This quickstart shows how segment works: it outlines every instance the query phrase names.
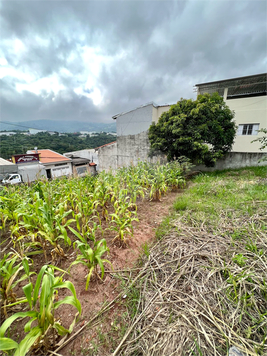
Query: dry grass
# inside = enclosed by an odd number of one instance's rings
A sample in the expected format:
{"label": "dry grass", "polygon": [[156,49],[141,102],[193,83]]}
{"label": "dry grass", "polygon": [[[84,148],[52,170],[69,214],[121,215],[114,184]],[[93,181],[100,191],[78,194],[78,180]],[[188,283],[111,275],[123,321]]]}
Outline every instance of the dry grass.
{"label": "dry grass", "polygon": [[254,214],[244,216],[239,212],[223,210],[218,213],[218,223],[212,226],[198,218],[195,221],[193,212],[188,210],[173,221],[171,231],[156,245],[150,251],[145,268],[136,280],[136,288],[141,292],[136,314],[118,347],[112,355],[168,356],[191,355],[220,356],[227,355],[230,346],[235,346],[246,355],[267,355],[267,218],[266,201],[251,202],[256,209]]}

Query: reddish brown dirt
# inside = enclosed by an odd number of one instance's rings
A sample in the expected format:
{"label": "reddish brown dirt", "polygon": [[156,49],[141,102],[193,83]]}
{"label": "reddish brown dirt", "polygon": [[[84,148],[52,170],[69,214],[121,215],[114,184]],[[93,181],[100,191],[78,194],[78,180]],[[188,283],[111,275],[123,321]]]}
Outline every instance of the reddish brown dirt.
{"label": "reddish brown dirt", "polygon": [[[150,244],[155,238],[155,231],[164,218],[168,215],[177,197],[182,192],[177,192],[170,192],[158,202],[144,200],[137,203],[137,215],[139,222],[133,222],[134,232],[133,238],[129,239],[127,247],[117,247],[113,241],[115,233],[111,231],[105,231],[104,237],[111,252],[106,257],[112,264],[114,271],[123,270],[134,267],[142,251],[142,247],[145,243]],[[105,273],[103,281],[97,280],[91,280],[87,291],[85,290],[86,276],[88,272],[85,266],[80,264],[72,266],[70,274],[66,274],[66,280],[71,281],[74,285],[77,295],[82,307],[82,314],[74,328],[73,333],[79,330],[85,322],[90,320],[101,308],[104,302],[113,301],[120,291],[120,281],[112,276],[109,272]],[[96,336],[96,331],[87,328],[65,347],[58,352],[61,356],[84,355],[106,355],[107,346],[95,352],[92,348],[93,341]],[[56,317],[59,317],[62,325],[68,328],[72,322],[77,311],[74,307],[67,305],[61,305],[58,310]],[[110,331],[110,325],[119,315],[125,311],[123,304],[117,302],[107,314],[107,315],[101,330],[104,334],[105,330]],[[62,269],[67,271],[70,265],[76,258],[76,254],[71,245],[68,251],[64,248],[64,250],[68,258],[59,260],[56,265]],[[18,341],[25,337],[23,330],[23,325],[26,321],[15,324],[10,335]],[[33,256],[34,268],[37,273],[44,264],[49,263],[55,263],[52,261],[45,261],[44,254]],[[15,292],[18,298],[23,296],[22,286],[26,283],[22,282],[16,286]],[[69,290],[61,289],[59,292],[59,299],[63,299],[65,295],[70,295]],[[8,310],[8,316],[20,310],[15,308]],[[105,270],[113,271],[109,264],[105,264]],[[71,232],[69,235],[73,242],[77,239]],[[107,227],[107,223],[103,222],[102,226],[103,230]],[[47,260],[51,259],[50,253],[47,251]],[[54,274],[61,274],[58,271]],[[114,344],[118,343],[115,339]]]}
{"label": "reddish brown dirt", "polygon": [[[155,238],[155,231],[164,218],[168,215],[179,192],[172,192],[162,198],[161,202],[152,202],[146,201],[138,203],[138,208],[137,213],[139,221],[134,223],[134,236],[130,239],[128,248],[120,248],[114,245],[110,247],[110,253],[108,258],[112,263],[114,270],[126,269],[134,266],[142,251],[141,246],[146,243],[151,243]],[[106,273],[103,282],[97,281],[90,282],[88,291],[85,291],[85,277],[87,273],[86,268],[81,265],[76,265],[71,270],[71,278],[68,278],[75,286],[78,298],[82,306],[82,317],[79,322],[74,331],[76,331],[82,326],[84,322],[90,320],[95,313],[99,310],[105,301],[110,301],[114,299],[118,293],[118,287],[119,281],[112,278],[110,273]],[[73,341],[68,344],[65,348],[59,351],[60,354],[65,356],[74,355],[81,355],[82,350],[86,350],[90,344],[91,339],[96,336],[92,330],[90,332],[86,331],[84,336],[84,332]],[[73,319],[74,309],[71,314],[71,308],[65,307],[65,310],[60,311],[63,324],[69,325]],[[109,313],[110,320],[114,319],[116,312],[116,307]],[[121,308],[117,310],[118,313],[122,312]],[[106,269],[110,270],[109,265]],[[93,353],[89,353],[93,355],[98,355]]]}

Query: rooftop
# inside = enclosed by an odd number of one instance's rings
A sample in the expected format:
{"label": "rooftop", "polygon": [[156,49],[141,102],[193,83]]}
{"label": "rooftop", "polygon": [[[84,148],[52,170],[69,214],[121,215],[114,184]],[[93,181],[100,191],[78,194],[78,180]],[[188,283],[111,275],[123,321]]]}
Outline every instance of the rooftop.
{"label": "rooftop", "polygon": [[228,87],[228,91],[227,98],[241,97],[248,95],[267,95],[267,73],[263,73],[261,74],[251,75],[249,76],[239,77],[222,80],[212,82],[208,82],[195,85],[195,90],[199,90],[200,94],[207,93],[211,93],[218,92],[222,97],[224,94],[224,89]]}
{"label": "rooftop", "polygon": [[0,157],[0,165],[4,165],[2,166],[7,165],[15,165],[15,164],[11,162]]}
{"label": "rooftop", "polygon": [[45,163],[56,163],[65,161],[67,162],[71,162],[71,159],[53,151],[48,149],[41,149],[41,150],[34,151],[36,150],[27,151],[27,153],[39,153],[40,155],[40,162],[44,164]]}
{"label": "rooftop", "polygon": [[151,102],[144,104],[128,111],[124,112],[122,112],[111,117],[114,119],[116,119],[118,117],[127,113],[129,113],[140,108],[142,108],[147,106],[154,105],[152,106],[156,108],[161,107],[163,107],[173,105],[171,104],[158,105],[154,102],[152,100]]}
{"label": "rooftop", "polygon": [[103,145],[95,148],[95,150],[99,150],[98,149],[103,147],[106,146],[116,143],[116,141],[113,141],[113,142],[106,144]]}

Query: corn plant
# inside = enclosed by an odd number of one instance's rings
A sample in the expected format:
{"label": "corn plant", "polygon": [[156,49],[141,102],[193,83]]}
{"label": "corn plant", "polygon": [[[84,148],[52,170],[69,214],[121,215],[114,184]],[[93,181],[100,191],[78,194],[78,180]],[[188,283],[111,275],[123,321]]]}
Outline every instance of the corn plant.
{"label": "corn plant", "polygon": [[[15,350],[14,356],[25,356],[31,349],[42,346],[42,344],[46,351],[50,345],[49,336],[49,331],[51,330],[53,334],[53,345],[55,341],[55,332],[62,336],[72,332],[74,326],[76,321],[76,316],[68,329],[62,326],[59,320],[55,319],[55,311],[60,305],[67,304],[74,306],[81,315],[81,306],[79,301],[76,296],[76,292],[72,283],[68,281],[63,282],[62,277],[54,277],[54,271],[55,269],[63,271],[53,266],[44,265],[38,274],[35,287],[31,282],[22,288],[23,289],[26,299],[12,305],[20,303],[27,303],[30,309],[29,311],[15,313],[4,322],[0,328],[0,350]],[[6,331],[10,328],[11,324],[19,318],[31,318],[26,324],[24,330],[27,334],[23,340],[19,343],[12,339],[5,336]],[[66,297],[62,300],[56,301],[58,297],[58,289],[62,288],[68,289],[72,295]],[[36,326],[32,327],[33,321],[37,322]]]}
{"label": "corn plant", "polygon": [[106,240],[102,238],[99,242],[95,241],[92,249],[87,242],[87,236],[86,238],[70,227],[68,228],[79,238],[74,243],[74,249],[76,245],[80,252],[77,256],[76,260],[72,263],[70,267],[77,264],[82,264],[87,267],[89,271],[86,277],[86,290],[88,289],[89,283],[92,275],[99,276],[97,271],[99,265],[101,272],[101,279],[103,279],[105,270],[103,263],[108,263],[112,266],[111,262],[106,259],[102,259],[102,255],[109,252],[109,248],[107,247]]}
{"label": "corn plant", "polygon": [[111,176],[102,174],[102,175],[99,180],[97,185],[96,185],[93,197],[94,202],[94,208],[96,209],[99,207],[101,211],[101,215],[103,219],[107,220],[108,214],[108,203],[111,199],[114,193],[112,190],[112,186],[109,182],[108,178]]}
{"label": "corn plant", "polygon": [[65,257],[64,251],[59,244],[59,240],[63,239],[66,245],[71,245],[71,241],[67,234],[66,227],[76,220],[72,219],[67,219],[73,210],[65,211],[64,203],[55,204],[53,197],[44,191],[42,199],[37,191],[34,196],[35,200],[33,204],[29,204],[31,210],[24,214],[23,218],[24,222],[20,224],[30,233],[28,234],[34,233],[37,239],[42,245],[43,250],[46,258],[46,241],[54,248],[52,256],[54,260],[56,255],[63,257]]}
{"label": "corn plant", "polygon": [[152,177],[151,178],[150,197],[151,200],[160,201],[162,195],[166,193],[168,188],[165,177],[163,169],[161,167],[157,167]]}
{"label": "corn plant", "polygon": [[[3,257],[0,262],[0,270],[1,282],[0,286],[1,300],[4,306],[4,313],[7,317],[6,306],[8,302],[16,302],[16,295],[13,291],[17,284],[26,279],[30,277],[30,275],[34,273],[29,271],[29,267],[28,260],[25,258],[17,264],[16,263],[18,259],[18,255],[15,255],[10,252]],[[25,273],[19,278],[17,278],[19,274],[24,268]]]}
{"label": "corn plant", "polygon": [[183,176],[183,169],[180,163],[176,161],[175,161],[168,163],[166,166],[166,181],[168,185],[169,186],[170,186],[172,190],[174,190],[178,188],[183,188],[185,185],[185,180]]}
{"label": "corn plant", "polygon": [[126,245],[126,240],[128,236],[133,236],[133,227],[132,225],[133,221],[139,221],[137,217],[136,216],[136,211],[132,211],[128,209],[132,206],[132,203],[131,203],[126,200],[123,201],[117,201],[115,205],[114,203],[115,211],[113,214],[110,214],[112,218],[111,225],[109,229],[116,232],[117,233],[114,239],[115,240],[119,240],[122,245]]}

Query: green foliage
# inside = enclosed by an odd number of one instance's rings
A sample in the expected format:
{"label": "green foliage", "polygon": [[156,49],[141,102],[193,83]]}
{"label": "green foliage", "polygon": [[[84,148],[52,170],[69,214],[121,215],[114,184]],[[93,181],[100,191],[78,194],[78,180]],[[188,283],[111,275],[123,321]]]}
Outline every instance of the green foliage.
{"label": "green foliage", "polygon": [[103,263],[108,263],[111,265],[110,261],[106,259],[102,259],[102,255],[107,252],[109,252],[109,248],[107,246],[106,240],[102,238],[99,242],[94,241],[94,246],[92,249],[87,242],[87,237],[82,236],[82,235],[73,229],[74,228],[69,227],[70,230],[77,236],[79,240],[75,240],[74,247],[77,246],[80,252],[77,256],[76,260],[70,265],[72,266],[78,264],[82,264],[86,266],[89,271],[87,275],[86,286],[86,290],[88,289],[90,280],[92,275],[93,274],[97,275],[97,268],[99,265],[101,272],[101,278],[103,278],[105,272]]}
{"label": "green foliage", "polygon": [[27,150],[33,150],[35,146],[41,149],[50,149],[62,154],[68,152],[85,149],[95,148],[114,141],[117,140],[115,136],[104,133],[100,133],[95,135],[91,137],[88,135],[85,137],[81,137],[74,133],[70,133],[60,136],[57,134],[51,135],[47,132],[41,132],[34,135],[29,136],[22,133],[17,133],[11,136],[1,135],[0,157],[7,159],[11,158],[12,155],[17,154],[21,154],[26,153]]}
{"label": "green foliage", "polygon": [[247,259],[248,258],[245,258],[243,254],[239,254],[235,255],[232,259],[234,263],[235,262],[238,266],[242,267],[244,266]]}
{"label": "green foliage", "polygon": [[233,121],[234,115],[217,92],[211,95],[207,94],[197,96],[197,101],[182,99],[172,106],[169,111],[162,114],[157,124],[153,124],[149,130],[149,138],[151,145],[151,154],[157,151],[160,151],[167,155],[169,161],[177,159],[181,156],[185,156],[191,159],[193,163],[203,163],[207,166],[214,166],[217,159],[221,158],[224,154],[230,150],[232,146],[236,132],[236,127]]}
{"label": "green foliage", "polygon": [[[256,142],[260,142],[261,145],[260,150],[264,150],[267,146],[267,128],[263,128],[259,130],[258,129],[258,133],[263,133],[264,135],[260,137],[259,137],[251,142],[251,143]],[[263,161],[266,161],[267,159],[267,157],[265,157],[258,161],[260,162]]]}
{"label": "green foliage", "polygon": [[[33,345],[39,345],[42,341],[45,346],[49,345],[49,335],[48,331],[52,328],[53,332],[55,331],[62,336],[72,332],[76,319],[76,317],[68,329],[64,328],[54,316],[55,311],[61,304],[68,304],[73,306],[77,309],[79,314],[81,314],[81,306],[79,301],[76,296],[76,292],[72,283],[68,281],[63,282],[62,277],[54,277],[54,271],[55,269],[63,271],[51,265],[50,266],[44,265],[38,274],[35,287],[31,282],[23,287],[23,289],[26,299],[14,304],[27,303],[31,311],[19,312],[14,314],[5,321],[0,328],[0,350],[6,350],[15,349],[14,356],[22,356],[26,355]],[[10,338],[3,337],[6,332],[14,321],[19,318],[31,318],[25,325],[24,330],[27,334],[25,337],[19,344]],[[65,297],[63,300],[57,301],[58,289],[65,288],[69,290],[72,295]],[[34,320],[37,325],[32,327]]]}
{"label": "green foliage", "polygon": [[[4,314],[7,315],[6,310],[6,303],[11,301],[14,302],[16,301],[16,296],[13,290],[17,284],[26,279],[30,277],[33,272],[29,272],[29,267],[28,260],[25,258],[17,264],[18,255],[14,255],[14,254],[10,252],[3,257],[0,261],[0,272],[1,280],[0,289],[1,299],[4,304]],[[24,269],[25,273],[19,278],[18,277],[20,273]]]}

